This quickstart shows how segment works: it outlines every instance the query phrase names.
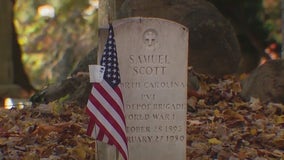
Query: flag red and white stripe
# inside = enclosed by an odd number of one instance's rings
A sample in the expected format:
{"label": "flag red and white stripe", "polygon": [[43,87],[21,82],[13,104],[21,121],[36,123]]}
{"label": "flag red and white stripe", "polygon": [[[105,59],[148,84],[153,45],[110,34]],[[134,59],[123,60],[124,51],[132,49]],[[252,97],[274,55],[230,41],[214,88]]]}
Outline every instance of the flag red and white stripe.
{"label": "flag red and white stripe", "polygon": [[128,148],[125,128],[126,127],[123,104],[123,99],[121,91],[119,86],[120,82],[120,78],[116,48],[114,37],[114,33],[112,25],[110,23],[108,39],[105,46],[100,65],[105,66],[105,70],[103,79],[100,83],[94,82],[92,89],[87,105],[87,113],[90,117],[90,120],[87,132],[87,136],[88,135],[97,139],[98,140],[115,146],[125,160],[128,160]]}

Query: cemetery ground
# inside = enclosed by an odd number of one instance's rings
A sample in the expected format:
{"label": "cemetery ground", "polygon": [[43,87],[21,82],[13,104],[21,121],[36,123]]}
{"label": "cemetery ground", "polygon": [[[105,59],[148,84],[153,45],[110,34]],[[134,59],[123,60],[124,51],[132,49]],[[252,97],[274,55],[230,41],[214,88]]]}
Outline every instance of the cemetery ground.
{"label": "cemetery ground", "polygon": [[[200,87],[195,96],[189,95],[188,99],[187,122],[187,160],[204,160],[209,159],[228,160],[248,160],[252,159],[263,160],[279,160],[284,158],[284,105],[276,103],[262,103],[257,99],[253,98],[249,101],[244,101],[240,96],[241,87],[239,78],[235,76],[226,76],[222,78],[217,78],[199,74],[196,74],[199,80]],[[0,115],[0,160],[16,159],[29,160],[45,159],[62,160],[77,160],[94,159],[95,155],[95,140],[94,140],[85,135],[88,121],[88,117],[85,112],[85,106],[81,107],[71,103],[65,104],[59,101],[47,104],[38,104],[33,107],[26,107],[23,109],[13,109],[9,110],[1,108]]]}

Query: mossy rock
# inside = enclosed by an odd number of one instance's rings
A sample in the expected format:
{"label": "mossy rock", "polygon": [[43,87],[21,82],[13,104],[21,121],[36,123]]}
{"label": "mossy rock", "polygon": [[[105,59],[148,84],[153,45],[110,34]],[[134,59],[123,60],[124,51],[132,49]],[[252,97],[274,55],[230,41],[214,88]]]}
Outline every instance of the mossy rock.
{"label": "mossy rock", "polygon": [[284,60],[271,60],[269,61],[255,69],[242,83],[242,90],[241,95],[248,100],[251,97],[258,98],[263,102],[279,102],[284,103]]}

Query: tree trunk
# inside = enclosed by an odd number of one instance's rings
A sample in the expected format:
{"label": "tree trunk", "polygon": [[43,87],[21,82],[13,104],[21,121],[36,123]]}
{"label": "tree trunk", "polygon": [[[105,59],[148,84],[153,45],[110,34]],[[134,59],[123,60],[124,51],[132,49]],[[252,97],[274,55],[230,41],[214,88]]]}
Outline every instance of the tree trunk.
{"label": "tree trunk", "polygon": [[17,41],[17,36],[15,28],[13,22],[13,7],[14,1],[10,0],[1,1],[0,10],[0,52],[1,56],[0,65],[0,103],[2,103],[3,99],[7,97],[16,97],[20,98],[24,97],[28,97],[33,88],[30,84],[23,68],[23,65],[21,61],[21,52],[20,47]]}
{"label": "tree trunk", "polygon": [[24,69],[24,67],[21,58],[22,53],[21,48],[18,42],[17,38],[17,34],[16,29],[12,21],[12,55],[13,67],[14,79],[14,83],[19,85],[20,86],[25,90],[28,92],[34,91],[34,87],[32,86],[26,73]]}
{"label": "tree trunk", "polygon": [[281,18],[282,24],[281,28],[282,38],[282,42],[281,53],[280,57],[281,55],[281,59],[284,59],[284,0],[281,0]]}
{"label": "tree trunk", "polygon": [[[18,42],[17,33],[15,26],[13,22],[14,15],[13,12],[13,8],[11,8],[12,16],[11,22],[12,30],[12,57],[13,65],[14,79],[14,83],[18,84],[20,86],[25,90],[29,92],[34,91],[34,87],[32,86],[26,73],[24,69],[24,66],[21,59],[22,53],[21,47],[20,46]],[[14,7],[16,0],[12,0]]]}

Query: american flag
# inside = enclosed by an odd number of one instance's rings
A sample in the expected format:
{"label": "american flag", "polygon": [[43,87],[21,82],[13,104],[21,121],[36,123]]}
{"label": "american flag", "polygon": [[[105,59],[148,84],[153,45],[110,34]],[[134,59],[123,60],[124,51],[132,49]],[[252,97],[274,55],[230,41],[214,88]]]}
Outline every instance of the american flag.
{"label": "american flag", "polygon": [[109,33],[107,41],[104,48],[104,52],[101,59],[100,65],[105,66],[105,70],[102,82],[94,83],[89,98],[87,105],[87,113],[90,117],[90,120],[87,132],[87,136],[88,135],[97,139],[98,140],[115,146],[117,150],[121,153],[122,157],[126,160],[128,159],[128,148],[125,128],[126,126],[124,112],[123,103],[123,99],[121,91],[119,87],[120,81],[120,76],[119,72],[117,54],[114,36],[113,26],[110,23],[109,28]]}

